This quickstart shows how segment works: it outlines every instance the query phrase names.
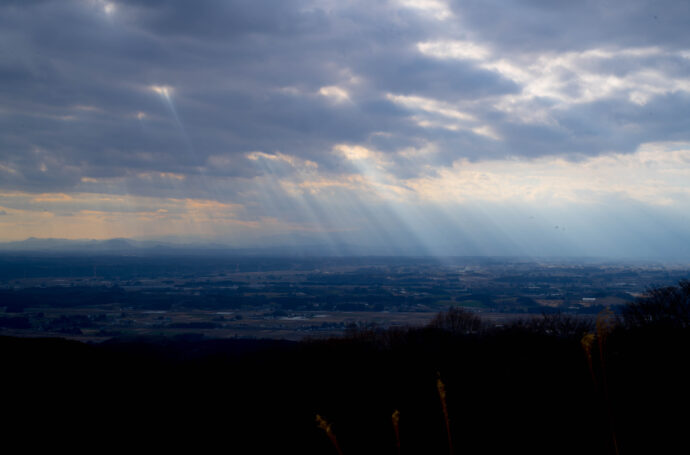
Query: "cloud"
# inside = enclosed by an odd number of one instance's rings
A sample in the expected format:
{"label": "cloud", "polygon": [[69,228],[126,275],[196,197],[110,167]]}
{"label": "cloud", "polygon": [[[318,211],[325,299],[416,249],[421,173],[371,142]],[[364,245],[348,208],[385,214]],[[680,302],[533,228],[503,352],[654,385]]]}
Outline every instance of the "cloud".
{"label": "cloud", "polygon": [[404,7],[410,8],[431,16],[438,20],[446,20],[452,18],[453,14],[448,5],[444,0],[398,0],[399,4]]}
{"label": "cloud", "polygon": [[[63,191],[80,185],[84,178],[124,178],[133,173],[163,172],[190,176],[249,177],[261,171],[243,158],[248,151],[277,152],[303,157],[337,173],[342,165],[327,152],[337,143],[369,143],[391,152],[434,141],[448,156],[440,165],[465,157],[577,153],[631,152],[649,137],[623,143],[611,139],[627,133],[625,126],[610,122],[600,130],[601,144],[579,139],[581,127],[569,121],[582,105],[599,109],[596,115],[606,114],[606,102],[616,102],[616,109],[641,110],[663,97],[676,98],[687,91],[688,52],[680,36],[676,43],[658,26],[645,43],[621,38],[568,40],[569,45],[558,44],[562,34],[573,35],[588,20],[598,22],[607,9],[588,2],[581,6],[508,4],[499,11],[497,4],[489,2],[493,26],[475,2],[388,2],[373,6],[360,2],[196,2],[86,1],[8,3],[3,6],[3,48],[0,76],[4,86],[0,124],[9,134],[0,139],[4,153],[0,160],[5,189]],[[656,5],[635,3],[619,12],[625,19],[610,18],[621,30]],[[389,133],[386,145],[373,134]],[[222,158],[234,166],[213,166]],[[524,34],[525,50],[516,47]],[[507,143],[490,145],[487,138]],[[61,24],[74,24],[67,31]]]}
{"label": "cloud", "polygon": [[687,207],[690,203],[690,143],[651,143],[642,145],[634,154],[611,154],[571,161],[560,158],[547,157],[531,160],[510,159],[475,162],[460,160],[454,163],[453,167],[442,170],[438,176],[414,179],[406,182],[421,198],[443,203],[477,201],[510,202],[540,204],[608,204],[611,200],[626,199],[652,206],[666,206]]}
{"label": "cloud", "polygon": [[619,0],[604,2],[589,0],[578,2],[556,1],[545,2],[537,1],[526,2],[514,0],[502,1],[454,0],[449,3],[453,11],[463,24],[471,29],[475,37],[501,46],[515,52],[526,52],[547,50],[566,51],[575,48],[583,49],[607,45],[634,47],[657,45],[679,49],[690,47],[690,38],[685,30],[690,11],[685,4],[671,0],[654,1],[642,0],[623,1]]}
{"label": "cloud", "polygon": [[[387,204],[407,204],[430,204],[446,193],[466,201],[504,201],[507,194],[526,202],[547,195],[572,204],[617,197],[652,206],[675,207],[684,200],[685,186],[658,168],[641,162],[649,144],[690,142],[690,10],[680,1],[561,2],[405,0],[383,2],[285,1],[243,1],[48,0],[1,3],[0,12],[0,190],[6,194],[67,195],[82,202],[41,201],[49,213],[127,213],[126,209],[97,205],[86,194],[160,201],[206,200],[243,208],[234,214],[236,221],[315,230],[321,220],[326,231],[337,231],[335,219],[351,230],[360,222],[370,226]],[[655,155],[664,168],[687,169],[676,148],[660,148]],[[615,177],[617,166],[628,166],[640,185]],[[11,209],[34,211],[40,202],[19,198]],[[539,182],[531,187],[522,175],[530,175]],[[5,221],[16,216],[8,207]]]}
{"label": "cloud", "polygon": [[350,97],[347,91],[339,87],[335,86],[326,86],[319,89],[319,94],[323,96],[332,100],[337,103],[348,101],[350,101]]}
{"label": "cloud", "polygon": [[470,60],[484,60],[489,56],[490,52],[486,47],[469,41],[464,41],[452,40],[450,41],[439,41],[421,42],[417,43],[418,50],[423,54],[438,58],[445,59]]}

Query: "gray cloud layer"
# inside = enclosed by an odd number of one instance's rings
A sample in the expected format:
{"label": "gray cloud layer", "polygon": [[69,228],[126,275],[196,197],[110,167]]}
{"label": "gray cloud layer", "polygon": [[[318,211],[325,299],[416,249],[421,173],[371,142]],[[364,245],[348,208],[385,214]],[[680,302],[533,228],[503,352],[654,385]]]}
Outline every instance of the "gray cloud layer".
{"label": "gray cloud layer", "polygon": [[[173,173],[197,179],[229,178],[224,183],[192,184],[175,190],[208,197],[234,196],[245,180],[264,173],[287,174],[295,171],[291,166],[265,167],[247,158],[249,152],[282,153],[316,163],[323,174],[338,175],[359,172],[332,148],[339,143],[361,144],[388,154],[433,143],[437,152],[428,159],[433,168],[447,166],[459,158],[477,160],[510,156],[593,155],[614,151],[628,153],[647,141],[690,141],[690,54],[690,8],[687,2],[671,1],[556,2],[476,1],[450,2],[446,18],[396,2],[262,1],[45,1],[2,2],[0,10],[0,185],[4,189],[30,191],[103,191],[105,187],[82,181],[151,173]],[[418,43],[474,43],[487,50],[480,58],[423,53]],[[415,162],[396,156],[388,169],[404,180],[423,172]],[[139,180],[126,190],[145,195],[173,192],[154,180]],[[170,87],[169,101],[152,87]],[[471,120],[458,119],[449,109],[468,115]],[[585,54],[593,49],[608,52],[606,56]],[[546,62],[554,65],[548,74],[542,71]]]}

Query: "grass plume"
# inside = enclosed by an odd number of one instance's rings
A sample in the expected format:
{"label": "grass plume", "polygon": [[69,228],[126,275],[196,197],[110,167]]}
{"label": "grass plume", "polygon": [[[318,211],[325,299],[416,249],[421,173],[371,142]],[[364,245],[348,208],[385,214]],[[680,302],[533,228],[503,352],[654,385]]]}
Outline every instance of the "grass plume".
{"label": "grass plume", "polygon": [[437,383],[437,388],[442,407],[443,412],[446,426],[448,441],[449,454],[452,455],[453,454],[453,450],[451,432],[450,423],[447,405],[445,385],[441,379],[440,373],[436,373],[438,374]]}
{"label": "grass plume", "polygon": [[596,389],[598,385],[592,359],[592,349],[595,338],[598,344],[601,379],[601,391],[604,397],[604,403],[608,417],[611,434],[613,448],[616,455],[619,453],[612,408],[608,387],[606,371],[606,341],[608,337],[614,330],[616,323],[615,315],[608,307],[598,314],[595,327],[595,333],[586,333],[581,339],[581,343],[587,359],[589,370]]}
{"label": "grass plume", "polygon": [[595,333],[586,333],[581,339],[581,344],[585,353],[591,377],[596,388],[597,384],[596,377],[594,371],[592,356],[592,347],[594,343],[595,337]]}
{"label": "grass plume", "polygon": [[332,425],[325,420],[324,418],[317,414],[316,419],[317,426],[323,430],[329,438],[334,447],[339,455],[343,455],[342,451],[338,443],[334,433],[332,429]]}
{"label": "grass plume", "polygon": [[395,433],[396,439],[396,446],[398,455],[400,455],[401,448],[400,439],[399,424],[400,414],[399,410],[395,410],[392,415],[392,422]]}

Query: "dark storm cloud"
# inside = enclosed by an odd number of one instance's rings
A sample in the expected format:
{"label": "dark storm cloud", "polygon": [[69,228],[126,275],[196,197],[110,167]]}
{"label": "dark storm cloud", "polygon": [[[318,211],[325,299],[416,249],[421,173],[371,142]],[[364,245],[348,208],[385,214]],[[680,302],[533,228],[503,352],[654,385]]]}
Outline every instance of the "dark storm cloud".
{"label": "dark storm cloud", "polygon": [[405,94],[415,94],[427,97],[446,100],[471,100],[493,95],[505,94],[518,92],[519,88],[516,84],[502,77],[497,73],[477,68],[470,62],[448,61],[441,61],[410,54],[407,50],[403,55],[365,62],[364,66],[370,73],[377,87],[381,90]]}
{"label": "dark storm cloud", "polygon": [[[584,2],[460,2],[452,4],[456,16],[444,20],[394,2],[230,1],[47,1],[1,3],[0,11],[0,184],[1,188],[30,191],[107,190],[92,180],[125,178],[128,191],[144,194],[190,191],[215,197],[214,183],[191,188],[206,178],[248,178],[265,174],[281,176],[300,171],[294,166],[270,167],[247,157],[248,152],[283,153],[316,163],[326,176],[358,171],[332,148],[339,143],[362,144],[392,156],[389,171],[401,178],[413,177],[421,169],[418,162],[395,155],[396,150],[436,143],[437,151],[426,164],[445,167],[458,158],[478,159],[567,153],[596,154],[609,150],[632,151],[642,142],[665,139],[688,140],[687,113],[690,102],[675,91],[648,94],[643,105],[631,103],[627,93],[564,104],[537,96],[524,102],[526,111],[545,109],[550,121],[531,123],[495,107],[503,97],[519,96],[529,80],[517,81],[479,60],[439,58],[421,53],[417,43],[444,40],[475,40],[491,49],[489,60],[520,59],[523,53],[580,51],[599,47],[657,46],[667,53],[690,47],[684,25],[690,22],[683,2]],[[586,92],[577,69],[625,78],[651,68],[670,78],[687,78],[688,58],[659,52],[646,55],[625,54],[605,59],[582,57],[573,68],[559,68],[559,94],[576,99]],[[424,109],[395,101],[392,95],[444,103],[444,111]],[[175,173],[187,177],[184,185],[136,177],[156,173]],[[475,132],[488,125],[498,136],[493,139]],[[468,114],[472,121],[457,120],[449,109]],[[165,86],[171,91],[169,101],[160,95]],[[223,183],[225,191],[237,191],[234,185]]]}
{"label": "dark storm cloud", "polygon": [[543,50],[565,51],[609,46],[620,47],[660,46],[676,49],[690,48],[690,35],[687,31],[687,25],[690,21],[690,3],[676,0],[651,1],[647,0],[588,0],[578,1],[556,0],[451,0],[451,6],[474,36],[515,52],[533,52]]}
{"label": "dark storm cloud", "polygon": [[191,2],[185,0],[157,1],[125,0],[120,3],[137,9],[137,15],[133,19],[142,27],[160,35],[185,36],[194,39],[213,39],[224,41],[250,33],[292,36],[304,31],[318,29],[324,26],[323,11],[309,8],[310,2],[297,0],[288,2],[259,0],[206,0]]}
{"label": "dark storm cloud", "polygon": [[[320,42],[329,25],[321,12],[303,12],[292,2],[287,10],[284,2],[181,2],[178,6],[167,2],[116,3],[112,18],[105,14],[103,2],[43,2],[5,5],[3,55],[1,71],[3,111],[0,120],[3,131],[12,132],[2,140],[4,164],[15,171],[4,184],[29,189],[35,184],[53,190],[72,185],[80,172],[91,177],[122,173],[132,170],[184,171],[187,166],[203,166],[211,155],[241,153],[253,150],[282,150],[310,154],[328,151],[334,142],[365,138],[377,109],[369,115],[359,109],[334,107],[314,93],[322,86],[338,82],[332,73],[340,69],[328,59],[333,50]],[[50,177],[35,173],[30,165],[47,166],[27,158],[28,152],[39,148],[55,155],[56,169],[49,169]],[[173,104],[180,122],[160,98],[146,89],[153,84],[174,86]],[[287,96],[276,90],[284,86],[300,88],[307,96]],[[236,175],[238,170],[225,169],[226,175]]]}

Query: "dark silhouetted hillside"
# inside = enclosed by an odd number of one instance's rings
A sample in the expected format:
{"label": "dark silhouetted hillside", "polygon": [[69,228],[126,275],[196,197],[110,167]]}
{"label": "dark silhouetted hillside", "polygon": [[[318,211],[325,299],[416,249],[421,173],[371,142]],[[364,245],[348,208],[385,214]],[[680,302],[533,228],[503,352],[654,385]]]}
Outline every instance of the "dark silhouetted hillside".
{"label": "dark silhouetted hillside", "polygon": [[[345,338],[296,342],[257,340],[205,340],[193,337],[115,339],[95,346],[61,339],[0,338],[3,362],[4,429],[5,446],[78,452],[108,450],[183,451],[190,453],[335,453],[328,438],[315,424],[316,413],[330,422],[344,454],[396,454],[391,414],[399,409],[401,454],[448,454],[443,416],[435,384],[439,376],[445,385],[455,453],[614,454],[614,435],[621,453],[682,453],[689,447],[685,437],[688,374],[686,370],[690,333],[685,323],[668,323],[684,316],[687,305],[687,282],[671,290],[651,290],[648,297],[627,306],[619,320],[605,329],[557,315],[523,321],[498,329],[485,328],[470,315],[459,312],[441,314],[431,326],[423,328],[379,330],[374,327],[352,328]],[[592,339],[590,364],[581,341],[588,332]],[[664,297],[686,296],[681,301],[663,302]]]}

